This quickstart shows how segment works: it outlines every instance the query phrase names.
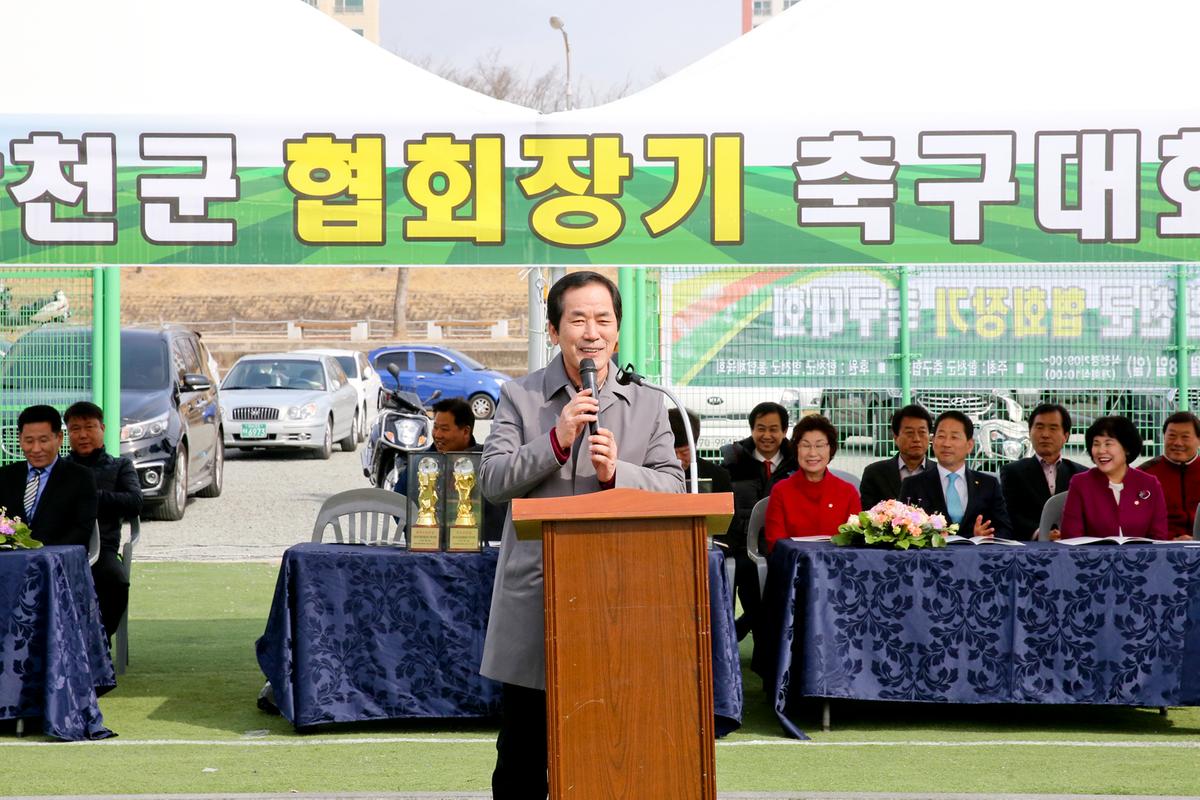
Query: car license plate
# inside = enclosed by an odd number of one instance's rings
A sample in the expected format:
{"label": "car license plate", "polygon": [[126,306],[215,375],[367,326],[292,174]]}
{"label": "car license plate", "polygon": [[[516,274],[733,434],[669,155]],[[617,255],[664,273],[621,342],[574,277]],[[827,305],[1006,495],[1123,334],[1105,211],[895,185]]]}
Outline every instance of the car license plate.
{"label": "car license plate", "polygon": [[244,439],[263,439],[267,437],[267,428],[266,423],[243,423],[241,427],[241,437]]}

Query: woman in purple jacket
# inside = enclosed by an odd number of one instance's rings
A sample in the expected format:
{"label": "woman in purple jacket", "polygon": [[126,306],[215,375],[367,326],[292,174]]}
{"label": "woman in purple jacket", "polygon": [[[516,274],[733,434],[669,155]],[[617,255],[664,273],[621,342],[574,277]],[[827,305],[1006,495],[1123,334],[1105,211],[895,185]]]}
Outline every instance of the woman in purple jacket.
{"label": "woman in purple jacket", "polygon": [[1087,429],[1085,437],[1089,453],[1096,466],[1072,477],[1061,523],[1061,538],[1132,536],[1169,540],[1165,496],[1156,477],[1129,466],[1142,452],[1142,440],[1132,422],[1125,417],[1108,416],[1099,418]]}

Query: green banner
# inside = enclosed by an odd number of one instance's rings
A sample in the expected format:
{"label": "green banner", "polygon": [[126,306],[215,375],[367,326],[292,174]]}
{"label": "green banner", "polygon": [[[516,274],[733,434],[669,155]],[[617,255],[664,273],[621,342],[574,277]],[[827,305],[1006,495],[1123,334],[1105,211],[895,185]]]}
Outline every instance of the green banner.
{"label": "green banner", "polygon": [[[43,129],[11,133],[0,144],[0,264],[473,265],[532,264],[665,265],[710,264],[799,265],[836,264],[1195,261],[1200,213],[1200,131],[1185,130],[1143,142],[1138,131],[1039,133],[1018,152],[1016,133],[916,133],[921,163],[899,163],[896,139],[843,133],[797,138],[793,162],[783,153],[778,166],[746,166],[745,134],[651,134],[636,140],[615,134],[524,135],[517,142],[498,135],[427,134],[400,143],[367,133],[343,138],[299,131],[294,138],[253,146],[281,154],[282,166],[242,166],[234,134],[75,134]],[[1143,145],[1158,144],[1161,161],[1144,161]]]}

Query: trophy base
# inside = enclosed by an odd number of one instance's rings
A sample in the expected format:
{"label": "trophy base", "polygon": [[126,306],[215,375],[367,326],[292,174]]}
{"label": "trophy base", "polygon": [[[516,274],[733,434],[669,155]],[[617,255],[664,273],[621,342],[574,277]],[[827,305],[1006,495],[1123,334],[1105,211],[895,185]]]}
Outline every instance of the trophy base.
{"label": "trophy base", "polygon": [[450,526],[449,533],[447,551],[454,552],[477,552],[481,550],[478,527],[460,527]]}
{"label": "trophy base", "polygon": [[418,526],[414,525],[409,532],[408,550],[413,551],[440,551],[441,547],[440,536],[440,528],[436,526]]}

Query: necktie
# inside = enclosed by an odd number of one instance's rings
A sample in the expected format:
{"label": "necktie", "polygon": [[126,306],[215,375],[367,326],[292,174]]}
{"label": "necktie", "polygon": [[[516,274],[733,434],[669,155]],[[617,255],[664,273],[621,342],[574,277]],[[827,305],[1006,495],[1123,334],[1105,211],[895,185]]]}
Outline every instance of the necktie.
{"label": "necktie", "polygon": [[946,507],[951,522],[956,523],[961,522],[964,512],[961,498],[957,490],[956,485],[959,475],[956,473],[948,473],[947,478]]}
{"label": "necktie", "polygon": [[772,465],[772,461],[764,461],[764,469],[765,479],[768,483],[771,478]]}
{"label": "necktie", "polygon": [[34,508],[37,498],[40,481],[40,476],[44,470],[39,468],[35,468],[31,470],[25,489],[24,499],[25,521],[28,523],[32,518],[35,508]]}

